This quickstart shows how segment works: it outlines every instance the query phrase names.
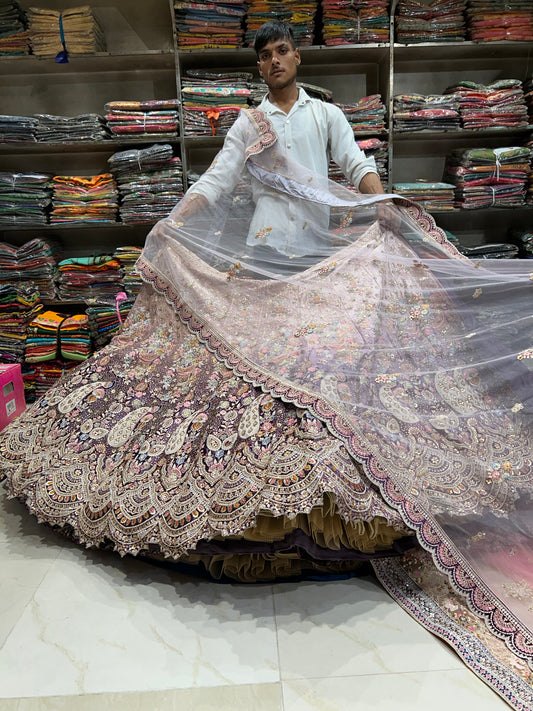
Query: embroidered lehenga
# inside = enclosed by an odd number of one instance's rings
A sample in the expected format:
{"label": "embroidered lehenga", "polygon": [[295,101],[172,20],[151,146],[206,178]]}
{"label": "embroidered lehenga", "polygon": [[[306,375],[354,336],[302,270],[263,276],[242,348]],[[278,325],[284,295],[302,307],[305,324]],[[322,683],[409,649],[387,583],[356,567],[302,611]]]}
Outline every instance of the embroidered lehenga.
{"label": "embroidered lehenga", "polygon": [[[517,709],[533,704],[530,676],[533,650],[531,414],[531,267],[521,261],[472,263],[460,255],[422,209],[408,204],[380,207],[383,197],[362,197],[305,170],[278,151],[275,136],[260,112],[242,112],[239,120],[247,122],[247,185],[240,184],[235,194],[183,222],[178,208],[152,230],[138,265],[146,283],[119,337],[68,375],[1,435],[0,466],[11,495],[21,498],[36,516],[87,546],[109,546],[118,552],[195,565],[216,578],[259,581],[310,573],[350,573],[369,560],[389,592],[423,624],[452,644],[467,663]],[[256,181],[278,196],[280,211],[291,200],[303,216],[308,204],[329,211],[329,225],[304,223],[315,234],[313,255],[272,255],[264,243],[270,224],[249,234]]]}

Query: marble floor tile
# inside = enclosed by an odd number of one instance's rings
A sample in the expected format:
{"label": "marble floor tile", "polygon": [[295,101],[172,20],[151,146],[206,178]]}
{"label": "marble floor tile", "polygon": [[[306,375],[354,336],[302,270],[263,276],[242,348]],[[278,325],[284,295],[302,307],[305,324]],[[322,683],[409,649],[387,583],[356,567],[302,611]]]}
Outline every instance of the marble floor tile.
{"label": "marble floor tile", "polygon": [[271,586],[245,586],[219,585],[182,576],[172,571],[133,559],[122,559],[111,553],[84,550],[67,543],[65,548],[48,571],[0,650],[0,698],[131,691],[141,691],[278,682],[279,672]]}
{"label": "marble floor tile", "polygon": [[171,690],[154,692],[101,694],[74,696],[29,698],[17,699],[0,699],[0,711],[216,711],[282,711],[281,683],[265,684]]}
{"label": "marble floor tile", "polygon": [[310,582],[275,586],[274,601],[282,678],[314,678],[407,672],[462,668],[462,663],[455,653],[424,629],[394,602],[374,579],[366,577],[342,581]]}
{"label": "marble floor tile", "polygon": [[432,671],[412,673],[311,679],[291,679],[282,682],[285,711],[449,711],[454,709],[461,711],[509,711],[509,706],[494,692],[467,669]]}

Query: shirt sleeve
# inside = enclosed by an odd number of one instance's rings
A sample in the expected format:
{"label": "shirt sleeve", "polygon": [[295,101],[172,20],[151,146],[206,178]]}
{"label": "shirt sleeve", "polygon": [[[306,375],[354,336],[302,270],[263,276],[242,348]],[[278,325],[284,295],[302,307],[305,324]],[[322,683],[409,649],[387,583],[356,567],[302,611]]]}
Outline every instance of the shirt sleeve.
{"label": "shirt sleeve", "polygon": [[329,135],[331,157],[339,166],[345,175],[357,189],[361,180],[368,173],[378,174],[374,157],[366,157],[364,152],[359,147],[354,138],[353,131],[340,108],[328,103],[328,113]]}
{"label": "shirt sleeve", "polygon": [[211,205],[215,204],[222,193],[232,191],[238,183],[244,170],[245,162],[245,144],[243,118],[241,113],[226,135],[223,146],[216,156],[208,169],[189,190],[188,194],[199,194],[204,196]]}

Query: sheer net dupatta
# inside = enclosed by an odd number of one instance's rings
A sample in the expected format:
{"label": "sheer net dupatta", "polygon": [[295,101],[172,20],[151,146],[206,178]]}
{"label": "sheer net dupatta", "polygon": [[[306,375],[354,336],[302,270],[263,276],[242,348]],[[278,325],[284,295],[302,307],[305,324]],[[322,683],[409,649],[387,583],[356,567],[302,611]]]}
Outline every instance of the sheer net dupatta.
{"label": "sheer net dupatta", "polygon": [[274,395],[308,409],[324,420],[380,489],[387,502],[396,507],[458,591],[467,596],[469,604],[516,653],[527,660],[533,658],[532,477],[532,265],[525,260],[471,262],[459,254],[429,216],[414,204],[392,202],[391,196],[362,196],[307,171],[281,152],[271,128],[262,113],[242,111],[238,120],[245,123],[245,172],[235,188],[187,221],[179,220],[180,206],[151,232],[140,263],[145,279],[167,298],[192,331],[235,372]]}

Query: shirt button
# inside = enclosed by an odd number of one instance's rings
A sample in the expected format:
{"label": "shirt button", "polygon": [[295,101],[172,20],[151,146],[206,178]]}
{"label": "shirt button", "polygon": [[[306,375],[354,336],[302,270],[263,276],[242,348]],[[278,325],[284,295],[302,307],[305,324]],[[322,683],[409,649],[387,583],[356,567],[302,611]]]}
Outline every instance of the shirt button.
{"label": "shirt button", "polygon": [[291,148],[291,144],[289,144],[291,143],[287,144],[287,149],[290,149]]}

